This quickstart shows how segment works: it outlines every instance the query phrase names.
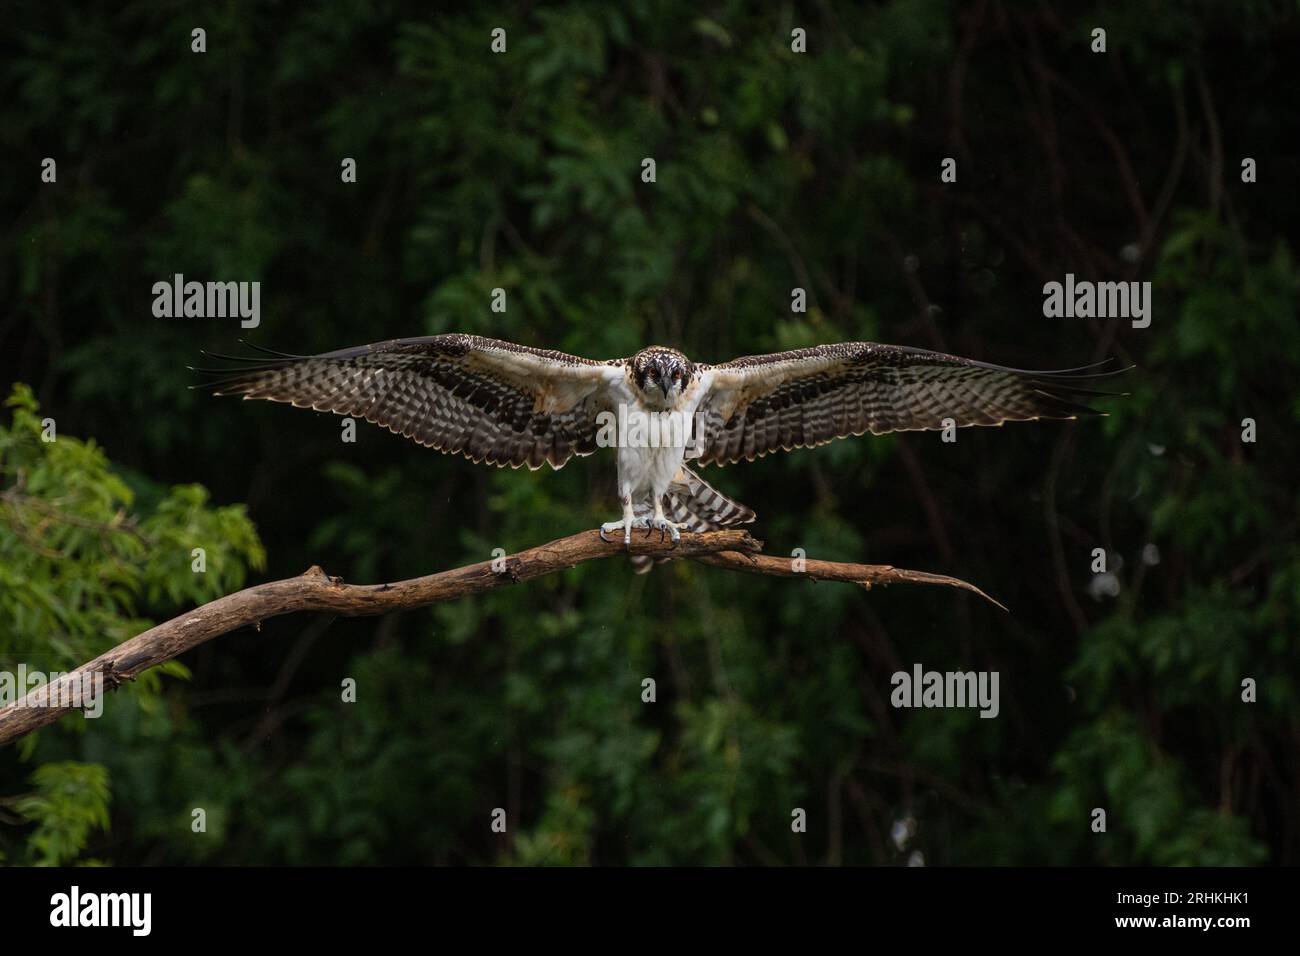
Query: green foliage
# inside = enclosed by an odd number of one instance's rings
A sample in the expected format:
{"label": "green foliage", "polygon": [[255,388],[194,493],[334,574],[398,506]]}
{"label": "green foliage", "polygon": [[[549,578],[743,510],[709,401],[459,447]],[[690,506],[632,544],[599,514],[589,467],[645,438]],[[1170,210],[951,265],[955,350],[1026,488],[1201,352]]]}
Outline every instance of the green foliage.
{"label": "green foliage", "polygon": [[[205,490],[198,486],[150,487],[140,497],[111,466],[102,448],[59,431],[57,421],[41,415],[30,388],[18,384],[6,402],[13,420],[0,426],[0,616],[8,625],[0,634],[0,663],[9,675],[22,668],[47,674],[66,672],[151,626],[145,610],[201,604],[243,586],[249,568],[262,569],[266,556],[243,506],[209,507]],[[38,824],[26,839],[25,852],[34,863],[57,865],[77,859],[95,829],[108,827],[109,772],[103,765],[63,760],[41,764],[31,776],[38,791],[13,802],[21,818]],[[187,668],[172,661],[105,703],[107,708],[131,708],[166,719],[159,711],[162,674],[188,678]],[[39,763],[45,753],[66,750],[61,744],[42,749],[38,735],[23,740],[23,755]],[[197,546],[207,551],[207,572],[193,572],[190,552]],[[87,726],[81,718],[69,717],[60,726],[80,732]]]}
{"label": "green foliage", "polygon": [[[143,629],[139,606],[201,604],[243,586],[248,567],[263,568],[266,557],[242,506],[208,508],[206,491],[195,484],[156,491],[148,512],[135,510],[136,495],[122,477],[113,472],[101,447],[58,432],[55,420],[41,418],[31,390],[19,384],[5,404],[13,410],[12,426],[0,428],[0,610],[15,626],[6,650],[40,647],[50,669],[71,667]],[[192,572],[192,549],[205,549],[207,572]],[[42,422],[54,422],[52,432]]]}
{"label": "green foliage", "polygon": [[107,830],[109,826],[110,787],[107,769],[99,765],[71,762],[59,762],[42,765],[30,776],[36,791],[12,800],[13,807],[24,819],[36,825],[27,841],[32,864],[48,866],[66,865],[76,860],[86,845],[93,830]]}

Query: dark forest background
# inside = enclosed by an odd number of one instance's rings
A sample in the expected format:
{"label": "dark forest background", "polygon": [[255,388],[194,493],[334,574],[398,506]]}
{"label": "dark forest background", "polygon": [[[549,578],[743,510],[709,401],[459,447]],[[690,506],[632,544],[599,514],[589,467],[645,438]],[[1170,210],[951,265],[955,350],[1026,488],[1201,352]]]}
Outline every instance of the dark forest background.
{"label": "dark forest background", "polygon": [[[460,330],[606,359],[670,343],[699,361],[860,338],[926,347],[1023,368],[1074,367],[1112,356],[1137,365],[1104,419],[1074,422],[857,439],[705,475],[756,510],[769,552],[913,567],[966,577],[1009,606],[1010,615],[960,592],[779,582],[676,561],[640,578],[618,559],[440,608],[365,621],[290,615],[212,642],[116,694],[98,721],[76,716],[0,752],[0,858],[24,863],[1243,864],[1300,863],[1300,549],[1297,545],[1297,299],[1296,6],[1293,2],[491,3],[440,13],[416,2],[12,4],[0,25],[0,386],[0,668],[68,669],[156,622],[248,583],[290,576],[316,563],[354,583],[408,578],[548,541],[615,516],[612,456],[580,459],[559,472],[492,472],[363,425],[346,445],[335,417],[189,391],[200,350],[240,351],[239,338],[297,353]],[[931,670],[998,670],[1002,714],[891,708],[889,675],[918,661]],[[1043,318],[1043,286],[1066,276],[1153,282],[1153,323]],[[263,322],[153,318],[151,285],[180,272],[193,279],[261,281]],[[808,833],[791,833],[792,808],[807,810]],[[507,30],[507,53],[489,51],[492,28]],[[1089,830],[1094,807],[1107,809],[1108,833]],[[191,548],[206,548],[207,573],[191,572]],[[807,289],[807,313],[791,312],[792,288]],[[642,158],[657,160],[657,183],[641,182]],[[641,703],[643,678],[657,680],[658,702]],[[357,183],[341,182],[342,158],[356,159]],[[957,182],[940,182],[943,158],[957,160]],[[791,52],[792,29],[807,30],[807,53]],[[57,160],[57,183],[41,182],[43,158]],[[1258,681],[1258,702],[1242,702],[1242,679]],[[339,700],[347,677],[359,683],[355,705]],[[194,27],[206,29],[206,53],[190,52]],[[507,810],[507,834],[489,828],[496,807]]]}

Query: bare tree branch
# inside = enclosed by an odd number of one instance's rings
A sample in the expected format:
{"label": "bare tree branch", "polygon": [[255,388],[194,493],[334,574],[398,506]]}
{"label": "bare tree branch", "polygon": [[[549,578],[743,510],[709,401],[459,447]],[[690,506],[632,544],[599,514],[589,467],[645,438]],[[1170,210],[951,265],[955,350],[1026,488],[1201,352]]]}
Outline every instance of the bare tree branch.
{"label": "bare tree branch", "polygon": [[709,565],[777,577],[805,578],[814,582],[823,580],[857,584],[867,590],[876,585],[886,586],[897,583],[930,584],[958,588],[978,595],[1004,611],[1006,607],[975,586],[958,578],[926,572],[898,568],[887,565],[866,565],[805,559],[803,570],[794,570],[791,558],[752,553],[718,552],[696,555],[693,560]]}
{"label": "bare tree branch", "polygon": [[896,583],[934,584],[965,589],[1003,607],[973,585],[955,578],[879,565],[861,565],[806,559],[797,571],[793,559],[761,554],[762,543],[742,530],[724,530],[701,534],[683,534],[677,545],[636,533],[629,549],[613,541],[603,541],[596,531],[583,532],[501,558],[392,584],[351,585],[315,566],[297,577],[256,585],[218,599],[147,630],[23,698],[0,709],[0,745],[7,744],[57,720],[63,714],[75,709],[72,689],[97,673],[110,689],[213,638],[272,617],[298,611],[323,611],[351,617],[376,615],[412,609],[472,595],[564,570],[589,560],[631,554],[691,559],[716,567],[767,575],[855,583],[865,588]]}

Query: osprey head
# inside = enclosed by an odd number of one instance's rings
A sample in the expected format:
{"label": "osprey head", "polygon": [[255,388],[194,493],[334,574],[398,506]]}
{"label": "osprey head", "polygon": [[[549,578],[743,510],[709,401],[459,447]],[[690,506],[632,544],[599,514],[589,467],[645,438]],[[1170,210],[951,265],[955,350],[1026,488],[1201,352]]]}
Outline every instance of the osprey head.
{"label": "osprey head", "polygon": [[691,381],[695,373],[695,365],[682,353],[673,349],[655,346],[642,350],[633,357],[631,365],[633,380],[645,401],[668,406],[679,398]]}

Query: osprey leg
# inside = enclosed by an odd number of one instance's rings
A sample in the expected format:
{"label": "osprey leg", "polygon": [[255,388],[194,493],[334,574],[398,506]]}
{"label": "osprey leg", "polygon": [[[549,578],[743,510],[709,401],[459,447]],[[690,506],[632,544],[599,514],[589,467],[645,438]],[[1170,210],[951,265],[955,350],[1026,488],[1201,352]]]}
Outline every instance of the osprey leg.
{"label": "osprey leg", "polygon": [[630,486],[624,486],[621,498],[623,506],[623,519],[604,523],[600,529],[601,540],[610,540],[605,537],[607,533],[611,533],[623,529],[623,542],[626,546],[630,546],[631,540],[631,532],[633,528],[648,528],[648,522],[646,518],[636,516],[633,506]]}
{"label": "osprey leg", "polygon": [[668,519],[665,515],[663,506],[664,502],[663,496],[656,495],[654,499],[654,516],[648,520],[648,528],[661,530],[661,541],[664,531],[669,535],[674,544],[680,540],[680,534],[678,524]]}

